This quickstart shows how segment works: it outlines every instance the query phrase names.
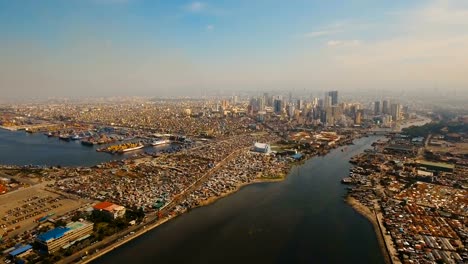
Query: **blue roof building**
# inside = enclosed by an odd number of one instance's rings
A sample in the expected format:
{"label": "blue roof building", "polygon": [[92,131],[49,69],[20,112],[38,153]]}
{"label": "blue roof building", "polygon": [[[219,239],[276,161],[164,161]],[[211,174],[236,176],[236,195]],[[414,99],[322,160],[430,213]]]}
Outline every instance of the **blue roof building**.
{"label": "blue roof building", "polygon": [[38,242],[38,247],[43,250],[47,250],[48,253],[52,253],[66,247],[70,244],[85,238],[89,237],[90,234],[92,234],[94,224],[89,222],[84,221],[82,222],[73,222],[69,223],[64,227],[58,227],[56,228],[41,234],[36,237],[36,242]]}
{"label": "blue roof building", "polygon": [[38,234],[37,240],[44,242],[46,242],[50,240],[61,238],[66,232],[70,230],[70,228],[66,227],[58,227],[56,228],[46,232],[39,235]]}
{"label": "blue roof building", "polygon": [[30,250],[32,250],[32,246],[28,244],[28,245],[23,246],[16,249],[10,252],[9,254],[11,257],[15,257],[26,252]]}

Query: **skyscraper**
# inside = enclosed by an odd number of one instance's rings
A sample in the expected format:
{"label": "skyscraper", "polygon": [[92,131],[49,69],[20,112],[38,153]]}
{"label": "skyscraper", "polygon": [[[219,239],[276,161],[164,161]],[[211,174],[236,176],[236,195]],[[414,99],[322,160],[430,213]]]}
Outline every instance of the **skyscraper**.
{"label": "skyscraper", "polygon": [[329,91],[327,95],[331,97],[331,105],[333,106],[338,105],[338,91]]}
{"label": "skyscraper", "polygon": [[276,114],[280,114],[282,112],[283,108],[283,101],[280,99],[275,99],[274,102],[274,111]]}
{"label": "skyscraper", "polygon": [[384,100],[383,102],[382,109],[382,113],[385,114],[390,114],[389,103],[389,101],[388,100]]}
{"label": "skyscraper", "polygon": [[397,121],[400,120],[400,114],[401,116],[400,109],[401,108],[400,104],[391,104],[391,110],[390,108],[391,112],[390,110],[392,117],[393,121]]}
{"label": "skyscraper", "polygon": [[360,125],[361,123],[362,116],[362,112],[361,110],[357,110],[357,111],[355,115],[355,119],[354,121],[356,125]]}
{"label": "skyscraper", "polygon": [[380,102],[381,101],[375,101],[374,104],[374,115],[379,115],[381,113]]}
{"label": "skyscraper", "polygon": [[302,110],[303,106],[303,101],[300,99],[298,99],[296,103],[296,106],[298,110]]}
{"label": "skyscraper", "polygon": [[264,111],[265,109],[265,97],[260,97],[258,100],[258,107],[259,109],[257,110],[261,111]]}
{"label": "skyscraper", "polygon": [[326,95],[324,99],[324,107],[325,109],[332,106],[332,97],[328,95]]}

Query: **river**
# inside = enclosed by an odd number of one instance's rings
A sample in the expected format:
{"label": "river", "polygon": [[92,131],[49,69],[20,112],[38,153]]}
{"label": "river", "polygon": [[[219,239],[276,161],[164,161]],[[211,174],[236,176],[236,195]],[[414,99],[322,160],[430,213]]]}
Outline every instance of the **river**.
{"label": "river", "polygon": [[92,263],[283,263],[385,263],[372,225],[343,201],[347,188],[340,183],[340,179],[347,176],[350,166],[348,159],[369,147],[379,137],[369,137],[356,140],[354,145],[334,150],[324,157],[315,157],[298,166],[294,167],[285,181],[276,183],[262,183],[246,186],[236,193],[207,206],[195,209],[168,222],[97,259]]}

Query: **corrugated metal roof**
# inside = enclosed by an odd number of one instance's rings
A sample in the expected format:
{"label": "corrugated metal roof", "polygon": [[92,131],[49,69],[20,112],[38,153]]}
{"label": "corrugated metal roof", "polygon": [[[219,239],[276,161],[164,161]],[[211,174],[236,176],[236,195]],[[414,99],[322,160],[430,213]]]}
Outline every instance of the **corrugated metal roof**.
{"label": "corrugated metal roof", "polygon": [[66,232],[70,230],[70,228],[66,227],[58,227],[56,228],[46,232],[39,235],[38,235],[37,239],[41,241],[46,242],[52,239],[57,239],[63,236]]}
{"label": "corrugated metal roof", "polygon": [[113,205],[113,203],[109,202],[101,202],[97,204],[92,207],[97,210],[101,210]]}
{"label": "corrugated metal roof", "polygon": [[28,244],[28,245],[23,246],[14,250],[9,253],[11,257],[12,256],[14,257],[25,252],[33,248],[32,247],[32,246]]}
{"label": "corrugated metal roof", "polygon": [[450,169],[454,169],[455,167],[455,165],[453,164],[438,162],[433,162],[424,160],[420,160],[416,162],[419,163],[417,164],[431,166],[436,167],[440,167]]}

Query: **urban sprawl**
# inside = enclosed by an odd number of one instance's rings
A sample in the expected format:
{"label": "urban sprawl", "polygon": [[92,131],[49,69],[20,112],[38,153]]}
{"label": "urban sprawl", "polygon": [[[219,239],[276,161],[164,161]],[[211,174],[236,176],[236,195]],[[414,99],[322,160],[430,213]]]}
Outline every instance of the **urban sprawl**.
{"label": "urban sprawl", "polygon": [[86,262],[172,218],[196,207],[206,205],[251,183],[283,180],[293,165],[317,155],[325,155],[333,148],[341,147],[341,152],[358,137],[375,137],[374,147],[351,159],[352,168],[342,182],[348,186],[347,202],[373,224],[388,263],[468,263],[468,228],[468,116],[460,113],[441,114],[418,105],[404,104],[393,98],[360,102],[339,99],[338,91],[329,91],[319,98],[278,95],[216,97],[200,99],[173,99],[117,98],[81,100],[51,100],[46,103],[9,104],[0,106],[0,126],[4,129],[34,133],[64,141],[78,141],[86,148],[105,153],[99,155],[115,155],[116,159],[90,167],[80,167],[0,165],[0,252],[4,263]]}

